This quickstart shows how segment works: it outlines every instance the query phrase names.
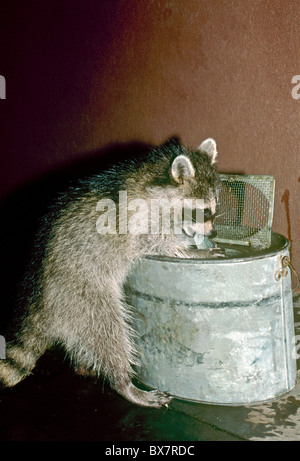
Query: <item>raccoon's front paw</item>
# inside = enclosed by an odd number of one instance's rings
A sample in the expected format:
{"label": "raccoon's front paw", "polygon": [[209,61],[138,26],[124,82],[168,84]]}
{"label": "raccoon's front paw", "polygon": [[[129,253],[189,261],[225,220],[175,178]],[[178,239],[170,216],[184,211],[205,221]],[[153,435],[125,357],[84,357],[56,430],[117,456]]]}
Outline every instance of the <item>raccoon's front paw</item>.
{"label": "raccoon's front paw", "polygon": [[221,248],[217,247],[214,247],[209,249],[210,257],[216,257],[225,258],[226,256],[225,250]]}
{"label": "raccoon's front paw", "polygon": [[181,258],[196,259],[204,259],[219,258],[223,258],[227,255],[225,255],[225,251],[223,249],[216,247],[212,247],[214,248],[204,249],[196,249],[180,250],[176,255],[176,256]]}
{"label": "raccoon's front paw", "polygon": [[225,258],[226,256],[225,251],[222,249],[218,247],[215,247],[211,248],[204,250],[199,249],[200,256],[197,257],[208,259],[219,258]]}
{"label": "raccoon's front paw", "polygon": [[174,257],[183,258],[189,258],[193,257],[192,254],[193,250],[178,248],[177,248],[174,254]]}

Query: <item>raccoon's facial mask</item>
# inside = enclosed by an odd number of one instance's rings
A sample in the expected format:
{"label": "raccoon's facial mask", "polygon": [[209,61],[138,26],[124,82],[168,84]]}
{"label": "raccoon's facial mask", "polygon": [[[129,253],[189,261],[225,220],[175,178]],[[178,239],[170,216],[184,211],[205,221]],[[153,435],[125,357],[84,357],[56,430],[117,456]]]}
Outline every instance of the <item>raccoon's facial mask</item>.
{"label": "raccoon's facial mask", "polygon": [[215,216],[216,207],[215,203],[217,202],[213,199],[209,202],[204,202],[204,208],[184,208],[182,211],[182,228],[185,234],[190,238],[194,238],[196,234],[213,238],[216,234],[213,227],[213,224]]}
{"label": "raccoon's facial mask", "polygon": [[[182,228],[184,235],[190,239],[197,235],[207,236],[212,238],[215,236],[215,232],[213,228],[213,223],[216,210],[216,197],[215,192],[212,188],[208,194],[206,194],[206,198],[198,197],[199,199],[203,199],[201,207],[198,204],[197,208],[184,209],[182,213]],[[185,181],[195,178],[196,174],[195,166],[187,155],[178,155],[174,160],[172,164],[171,171],[172,178],[179,184],[184,184]],[[212,165],[216,162],[217,154],[216,143],[212,138],[208,138],[199,146],[195,154],[199,153],[199,155],[207,155]]]}
{"label": "raccoon's facial mask", "polygon": [[[191,161],[187,156],[183,155],[178,155],[174,160],[172,164],[171,171],[172,178],[178,183],[183,185],[184,181],[195,177],[195,169]],[[206,154],[210,159],[212,164],[216,163],[217,154],[216,143],[212,138],[209,138],[204,141],[200,145],[197,150],[201,154]]]}

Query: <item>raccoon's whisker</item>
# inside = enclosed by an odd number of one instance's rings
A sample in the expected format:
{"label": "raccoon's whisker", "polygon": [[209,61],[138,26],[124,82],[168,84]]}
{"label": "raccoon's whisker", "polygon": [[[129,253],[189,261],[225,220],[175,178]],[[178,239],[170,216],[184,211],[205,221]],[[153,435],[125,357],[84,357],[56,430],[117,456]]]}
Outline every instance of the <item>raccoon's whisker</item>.
{"label": "raccoon's whisker", "polygon": [[215,219],[226,214],[227,212],[226,210],[225,212],[215,215]]}
{"label": "raccoon's whisker", "polygon": [[225,211],[216,215],[215,214],[215,218],[217,218],[224,215],[225,214],[229,213],[234,210],[234,207],[232,207],[225,210]]}

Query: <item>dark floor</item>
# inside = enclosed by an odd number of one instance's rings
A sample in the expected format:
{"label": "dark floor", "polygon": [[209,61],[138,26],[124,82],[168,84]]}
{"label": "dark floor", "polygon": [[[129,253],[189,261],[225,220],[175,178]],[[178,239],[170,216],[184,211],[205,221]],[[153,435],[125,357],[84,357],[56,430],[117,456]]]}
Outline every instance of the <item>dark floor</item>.
{"label": "dark floor", "polygon": [[[14,388],[0,392],[0,441],[228,441],[251,440],[300,440],[300,380],[289,394],[275,401],[256,406],[231,407],[197,404],[177,400],[173,400],[168,409],[157,410],[137,407],[124,400],[102,383],[97,384],[91,379],[75,375],[59,352],[51,352],[41,358],[33,374]],[[296,333],[300,335],[300,296],[294,300]]]}

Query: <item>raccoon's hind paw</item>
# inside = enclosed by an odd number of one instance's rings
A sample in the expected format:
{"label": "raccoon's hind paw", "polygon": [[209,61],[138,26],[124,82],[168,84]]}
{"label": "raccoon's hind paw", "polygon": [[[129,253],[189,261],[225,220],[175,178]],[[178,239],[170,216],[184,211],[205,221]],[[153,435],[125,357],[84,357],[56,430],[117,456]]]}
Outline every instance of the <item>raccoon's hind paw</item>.
{"label": "raccoon's hind paw", "polygon": [[148,403],[144,406],[151,406],[156,408],[160,408],[164,406],[168,407],[168,403],[169,404],[173,398],[173,397],[159,390],[154,390],[149,392],[143,391],[139,391],[145,393],[145,398],[147,402]]}
{"label": "raccoon's hind paw", "polygon": [[147,407],[160,408],[169,404],[172,399],[172,397],[158,390],[148,391],[150,392],[140,390],[136,387],[131,383],[120,385],[114,389],[127,400],[133,403],[138,405]]}

